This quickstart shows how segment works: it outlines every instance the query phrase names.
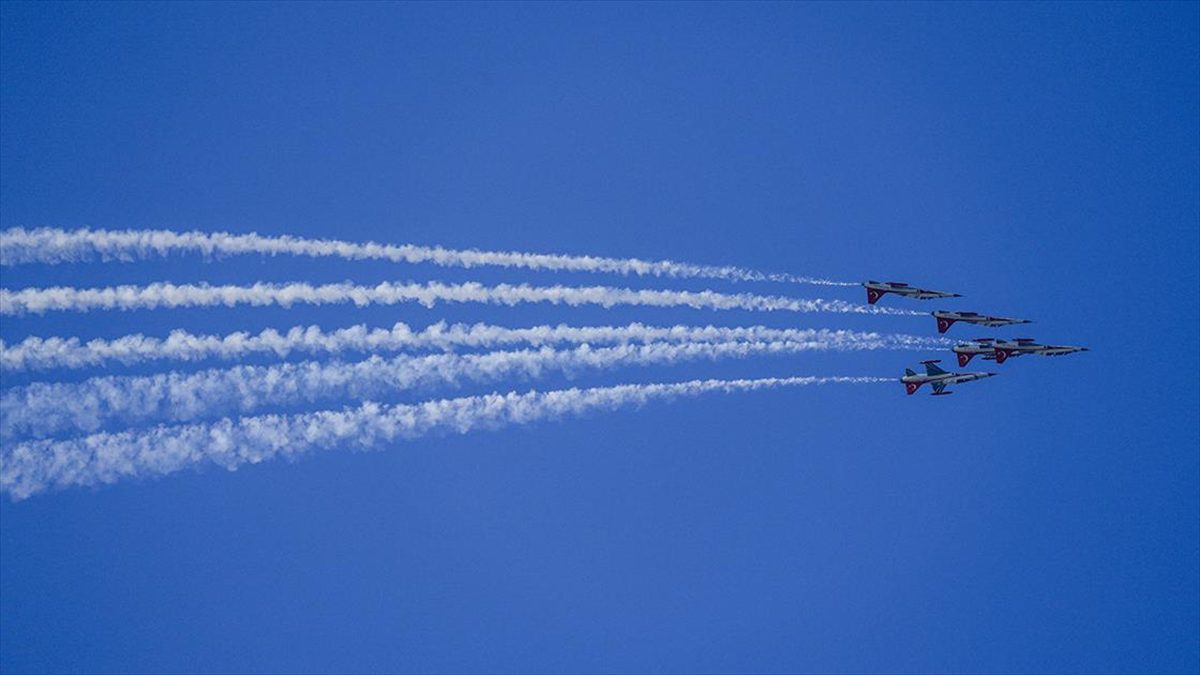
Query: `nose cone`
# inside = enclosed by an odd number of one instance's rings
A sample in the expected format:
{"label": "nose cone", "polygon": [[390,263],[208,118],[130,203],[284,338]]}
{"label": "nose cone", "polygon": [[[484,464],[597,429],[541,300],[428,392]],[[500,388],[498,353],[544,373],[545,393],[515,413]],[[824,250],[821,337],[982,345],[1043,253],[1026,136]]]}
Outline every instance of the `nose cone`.
{"label": "nose cone", "polygon": [[996,375],[996,373],[989,372],[981,373],[982,377],[991,377]]}

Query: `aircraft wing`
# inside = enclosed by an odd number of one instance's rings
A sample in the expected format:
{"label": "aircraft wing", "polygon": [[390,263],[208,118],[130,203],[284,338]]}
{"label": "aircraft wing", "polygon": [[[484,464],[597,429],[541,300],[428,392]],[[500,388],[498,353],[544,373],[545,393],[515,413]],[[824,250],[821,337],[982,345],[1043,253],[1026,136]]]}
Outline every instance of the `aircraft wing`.
{"label": "aircraft wing", "polygon": [[945,298],[962,297],[960,294],[924,289],[918,289],[917,293],[914,297],[918,299],[938,299]]}
{"label": "aircraft wing", "polygon": [[1032,323],[1033,322],[1029,320],[999,317],[987,317],[987,320],[983,322],[983,325],[994,327],[999,327],[1009,325]]}
{"label": "aircraft wing", "polygon": [[944,375],[948,373],[936,365],[937,360],[928,361],[922,363],[926,366],[927,375],[931,376]]}
{"label": "aircraft wing", "polygon": [[1070,346],[1060,346],[1048,345],[1050,346],[1045,346],[1035,352],[1036,354],[1052,356],[1063,355],[1085,351],[1089,351],[1086,347]]}

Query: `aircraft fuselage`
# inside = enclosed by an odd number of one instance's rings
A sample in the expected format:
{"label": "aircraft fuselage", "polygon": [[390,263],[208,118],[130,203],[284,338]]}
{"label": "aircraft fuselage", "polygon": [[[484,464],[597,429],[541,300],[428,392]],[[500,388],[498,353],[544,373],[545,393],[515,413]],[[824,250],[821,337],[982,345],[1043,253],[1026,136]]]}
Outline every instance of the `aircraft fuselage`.
{"label": "aircraft fuselage", "polygon": [[1003,363],[1007,358],[1030,354],[1049,356],[1059,356],[1088,350],[1088,348],[1079,346],[1053,345],[1038,344],[1028,339],[1019,339],[1010,341],[996,341],[993,348],[995,360],[999,363]]}
{"label": "aircraft fuselage", "polygon": [[944,387],[987,378],[995,375],[994,373],[980,372],[965,373],[917,374],[901,376],[901,382],[905,384],[907,393],[911,395],[924,384],[934,385],[937,390],[934,395],[942,394]]}
{"label": "aircraft fuselage", "polygon": [[890,293],[916,299],[926,299],[962,297],[958,294],[914,287],[902,282],[880,282],[872,280],[861,284],[866,288],[868,303],[873,305],[885,294]]}
{"label": "aircraft fuselage", "polygon": [[945,333],[955,322],[960,322],[993,327],[1021,324],[1033,322],[1028,320],[984,315],[973,312],[936,311],[931,313],[937,321],[938,333]]}

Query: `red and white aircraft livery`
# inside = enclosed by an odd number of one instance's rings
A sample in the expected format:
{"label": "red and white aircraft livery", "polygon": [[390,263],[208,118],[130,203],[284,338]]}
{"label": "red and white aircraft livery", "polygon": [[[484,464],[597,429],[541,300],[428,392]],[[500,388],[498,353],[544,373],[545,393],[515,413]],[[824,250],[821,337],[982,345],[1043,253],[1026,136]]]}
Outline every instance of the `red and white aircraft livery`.
{"label": "red and white aircraft livery", "polygon": [[867,299],[869,304],[875,304],[886,292],[917,299],[930,299],[939,298],[962,297],[960,294],[944,292],[913,287],[905,283],[897,282],[878,282],[873,280],[862,284],[867,290]]}
{"label": "red and white aircraft livery", "polygon": [[1090,350],[1086,347],[1076,346],[1063,346],[1038,344],[1028,338],[1018,338],[1011,341],[997,341],[993,343],[994,358],[996,362],[1002,364],[1010,357],[1015,357],[1027,354],[1033,354],[1049,356],[1055,356]]}
{"label": "red and white aircraft livery", "polygon": [[933,389],[933,396],[948,395],[954,392],[946,391],[947,386],[986,378],[996,375],[988,372],[954,373],[945,371],[936,365],[941,360],[929,360],[920,362],[925,365],[926,375],[920,375],[909,369],[905,369],[905,374],[900,381],[905,384],[907,395],[913,395],[922,384],[929,383]]}
{"label": "red and white aircraft livery", "polygon": [[977,338],[973,340],[959,343],[954,346],[952,350],[956,355],[960,367],[966,367],[973,357],[979,356],[986,360],[996,360],[994,344],[995,338]]}
{"label": "red and white aircraft livery", "polygon": [[931,314],[936,318],[938,333],[944,333],[956,322],[961,322],[994,327],[1018,324],[1032,323],[1032,321],[1021,319],[998,317],[978,314],[973,312],[962,312],[936,311]]}

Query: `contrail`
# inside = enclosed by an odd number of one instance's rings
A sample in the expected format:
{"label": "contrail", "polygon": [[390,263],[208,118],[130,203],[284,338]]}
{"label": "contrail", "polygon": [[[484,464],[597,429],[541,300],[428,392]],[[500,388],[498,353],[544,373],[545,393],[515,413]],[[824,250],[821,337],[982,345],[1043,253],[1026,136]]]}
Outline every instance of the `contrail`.
{"label": "contrail", "polygon": [[[570,350],[534,349],[464,354],[405,355],[386,359],[376,356],[358,362],[305,362],[258,366],[248,365],[186,373],[172,372],[149,375],[93,377],[77,383],[38,383],[10,388],[0,395],[0,438],[37,437],[97,431],[112,423],[131,425],[158,422],[181,422],[254,412],[270,406],[282,407],[350,399],[370,400],[421,387],[456,386],[466,382],[493,382],[508,378],[536,378],[548,372],[572,373],[585,369],[602,369],[630,365],[671,364],[686,360],[736,358],[767,354],[791,354],[830,347],[819,342],[734,342],[664,344],[660,343],[593,348],[586,344]],[[879,341],[862,341],[857,349],[874,349],[883,345]]]}
{"label": "contrail", "polygon": [[268,328],[256,334],[239,331],[223,335],[195,334],[182,330],[171,331],[165,339],[137,333],[110,340],[96,339],[85,342],[75,337],[29,337],[11,347],[0,340],[0,370],[15,371],[99,366],[114,362],[129,365],[158,360],[195,361],[211,358],[236,359],[252,355],[270,355],[285,359],[293,353],[337,355],[348,352],[385,352],[432,350],[450,351],[461,348],[491,348],[516,344],[539,346],[562,344],[613,344],[663,342],[778,341],[806,342],[827,349],[858,348],[866,342],[893,349],[933,349],[952,345],[952,340],[911,335],[819,329],[777,329],[759,325],[742,327],[694,326],[650,326],[635,322],[622,326],[573,326],[564,324],[511,328],[481,323],[471,324],[438,322],[417,331],[401,321],[388,328],[368,328],[364,323],[329,331],[315,325],[290,327],[282,332]]}
{"label": "contrail", "polygon": [[633,384],[595,388],[484,395],[431,401],[409,405],[384,405],[370,401],[353,408],[286,415],[267,415],[180,426],[160,426],[147,430],[104,433],[60,441],[31,441],[15,445],[0,454],[0,489],[17,501],[51,488],[112,483],[121,479],[162,475],[199,465],[216,464],[229,470],[279,457],[294,457],[313,451],[346,447],[358,449],[376,448],[398,440],[439,432],[466,432],[545,420],[710,392],[729,392],[823,384],[892,382],[892,378],[862,377],[791,377],[729,380],[695,380],[677,383]]}
{"label": "contrail", "polygon": [[429,263],[441,266],[467,268],[491,266],[537,270],[596,272],[629,275],[682,278],[708,278],[735,281],[766,281],[834,286],[853,286],[858,284],[777,273],[766,273],[734,266],[708,266],[666,260],[648,261],[638,259],[496,251],[460,250],[414,245],[390,245],[371,242],[359,243],[337,240],[215,232],[155,230],[125,230],[40,228],[28,229],[17,227],[0,233],[0,264],[9,265],[34,262],[50,264],[94,259],[126,261],[165,256],[175,253],[199,253],[207,256],[245,254],[277,255],[282,254],[316,257],[334,257],[350,260],[383,260],[401,263]]}
{"label": "contrail", "polygon": [[250,305],[254,306],[308,304],[316,305],[353,303],[358,306],[412,302],[431,308],[439,302],[481,303],[511,306],[524,303],[547,303],[573,306],[598,305],[607,308],[619,305],[633,305],[658,307],[679,306],[699,309],[877,314],[920,316],[921,312],[850,303],[840,300],[808,299],[748,294],[729,294],[710,291],[641,290],[601,286],[590,287],[510,285],[485,286],[478,283],[447,284],[434,282],[424,284],[383,282],[375,286],[354,285],[348,282],[320,285],[296,282],[284,284],[257,283],[250,286],[156,283],[145,286],[128,285],[96,288],[55,287],[16,290],[0,289],[0,315],[14,315],[60,311],[120,310]]}

